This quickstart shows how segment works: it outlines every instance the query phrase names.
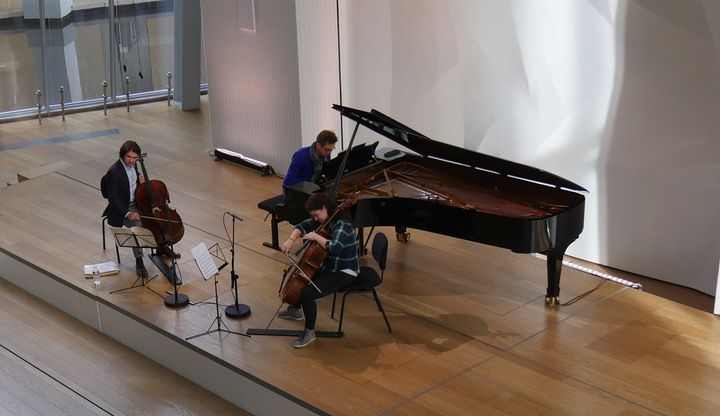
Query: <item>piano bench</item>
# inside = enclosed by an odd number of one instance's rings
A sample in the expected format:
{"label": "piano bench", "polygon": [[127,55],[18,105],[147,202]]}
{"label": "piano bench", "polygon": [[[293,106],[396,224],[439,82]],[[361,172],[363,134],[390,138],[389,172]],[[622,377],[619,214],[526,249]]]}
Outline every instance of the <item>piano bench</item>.
{"label": "piano bench", "polygon": [[278,232],[278,225],[280,221],[277,214],[278,206],[284,205],[285,199],[284,195],[281,194],[258,203],[258,208],[268,212],[268,216],[271,216],[271,227],[272,241],[271,243],[265,242],[263,244],[264,246],[272,248],[279,251],[280,250]]}

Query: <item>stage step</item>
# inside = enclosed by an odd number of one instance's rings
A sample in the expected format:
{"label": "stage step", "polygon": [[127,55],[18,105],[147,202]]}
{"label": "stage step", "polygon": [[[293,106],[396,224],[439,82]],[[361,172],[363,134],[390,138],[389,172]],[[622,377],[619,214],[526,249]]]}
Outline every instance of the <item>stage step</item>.
{"label": "stage step", "polygon": [[3,176],[1,181],[0,179],[0,188],[4,187],[11,186],[18,183],[16,175],[11,175],[13,176],[7,175],[9,176]]}
{"label": "stage step", "polygon": [[[64,169],[73,165],[68,162],[61,160],[43,165],[38,166],[21,171],[17,173],[17,178],[18,182],[20,182],[38,177]],[[12,185],[9,182],[8,185]]]}

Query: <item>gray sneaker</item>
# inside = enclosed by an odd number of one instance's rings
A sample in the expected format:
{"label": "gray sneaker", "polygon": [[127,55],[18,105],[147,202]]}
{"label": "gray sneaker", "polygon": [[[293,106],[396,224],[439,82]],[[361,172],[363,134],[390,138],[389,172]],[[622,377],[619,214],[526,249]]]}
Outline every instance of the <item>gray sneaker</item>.
{"label": "gray sneaker", "polygon": [[303,320],[303,316],[302,311],[301,309],[292,307],[293,306],[289,306],[284,310],[280,312],[279,312],[277,316],[284,319],[301,320]]}
{"label": "gray sneaker", "polygon": [[314,330],[305,329],[302,335],[297,339],[293,343],[293,347],[298,348],[303,348],[311,343],[316,340],[316,336]]}

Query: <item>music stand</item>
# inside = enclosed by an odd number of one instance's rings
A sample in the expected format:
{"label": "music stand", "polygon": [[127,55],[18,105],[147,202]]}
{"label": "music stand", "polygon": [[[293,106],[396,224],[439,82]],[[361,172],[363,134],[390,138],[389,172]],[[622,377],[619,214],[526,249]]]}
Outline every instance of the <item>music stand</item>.
{"label": "music stand", "polygon": [[[189,297],[186,295],[178,292],[178,286],[182,284],[182,274],[179,266],[174,256],[171,256],[168,265],[163,256],[155,252],[148,256],[161,274],[165,276],[169,283],[173,285],[173,292],[171,293],[166,291],[166,295],[164,299],[165,306],[172,308],[184,307],[190,303]],[[169,250],[174,253],[174,246],[170,244]]]}
{"label": "music stand", "polygon": [[[201,242],[191,250],[191,252],[204,280],[206,281],[212,277],[214,278],[215,301],[216,311],[216,316],[206,331],[186,338],[188,340],[215,332],[224,332],[249,337],[248,335],[230,330],[223,321],[220,312],[218,290],[218,278],[219,270],[205,244]],[[211,329],[216,322],[217,322],[217,328]],[[227,263],[226,261],[220,268],[224,267]]]}
{"label": "music stand", "polygon": [[[213,259],[213,263],[215,263],[215,259],[221,263],[217,268],[218,272],[225,268],[229,264],[223,252],[218,243],[214,243],[210,248],[206,248],[208,252]],[[192,305],[210,304],[214,306],[215,302],[202,301],[194,303]],[[197,259],[194,259],[196,266],[200,267]],[[201,274],[203,274],[203,280],[209,280],[206,278],[201,269]],[[208,260],[204,259],[206,261]]]}
{"label": "music stand", "polygon": [[[109,226],[115,240],[117,247],[145,249],[157,249],[157,244],[153,234],[150,230],[139,226],[130,228]],[[112,294],[139,287],[144,287],[160,297],[163,296],[155,291],[147,284],[157,276],[157,273],[151,278],[146,278],[145,276],[139,275],[133,283],[128,287],[109,292]],[[139,280],[141,284],[137,284]]]}

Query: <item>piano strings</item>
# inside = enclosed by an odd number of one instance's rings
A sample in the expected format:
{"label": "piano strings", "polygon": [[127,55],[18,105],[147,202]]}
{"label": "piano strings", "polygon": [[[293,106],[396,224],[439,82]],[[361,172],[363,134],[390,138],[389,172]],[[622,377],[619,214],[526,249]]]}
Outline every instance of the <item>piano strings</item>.
{"label": "piano strings", "polygon": [[[371,172],[355,184],[347,184],[337,193],[340,197],[347,198],[365,193],[383,197],[393,197],[397,196],[412,197],[442,202],[455,207],[467,209],[476,209],[473,205],[466,203],[460,198],[449,192],[439,189],[443,184],[438,176],[426,171],[427,169],[414,163],[402,162],[376,172]],[[419,191],[420,195],[403,195],[396,191],[393,181]],[[377,183],[377,179],[381,174],[384,178],[384,182]],[[389,191],[379,189],[380,185],[385,185]],[[422,181],[434,181],[435,186]]]}

